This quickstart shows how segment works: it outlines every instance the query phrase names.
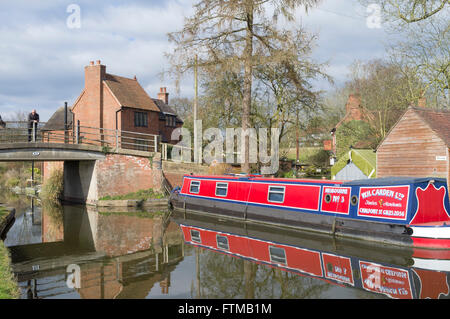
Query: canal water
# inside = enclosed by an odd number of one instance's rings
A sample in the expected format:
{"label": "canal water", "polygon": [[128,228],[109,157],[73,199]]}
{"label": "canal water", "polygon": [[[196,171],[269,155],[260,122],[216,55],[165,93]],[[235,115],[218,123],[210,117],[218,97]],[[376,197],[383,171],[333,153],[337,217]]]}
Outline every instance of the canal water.
{"label": "canal water", "polygon": [[7,234],[5,243],[11,254],[13,270],[18,279],[22,298],[168,298],[277,299],[289,298],[302,299],[361,299],[392,298],[397,299],[448,298],[450,284],[450,256],[446,252],[391,248],[358,242],[345,241],[326,236],[320,237],[288,230],[226,221],[167,211],[99,211],[96,207],[44,203],[29,197],[17,197],[13,204],[17,208],[15,221]]}

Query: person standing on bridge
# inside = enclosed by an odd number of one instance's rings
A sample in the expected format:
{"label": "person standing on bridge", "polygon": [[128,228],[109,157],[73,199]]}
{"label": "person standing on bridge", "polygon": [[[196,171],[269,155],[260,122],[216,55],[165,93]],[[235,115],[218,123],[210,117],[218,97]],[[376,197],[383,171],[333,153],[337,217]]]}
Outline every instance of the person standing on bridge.
{"label": "person standing on bridge", "polygon": [[6,124],[2,119],[0,114],[0,126],[1,128],[5,128],[6,126]]}
{"label": "person standing on bridge", "polygon": [[37,131],[37,126],[39,122],[39,115],[34,108],[31,113],[28,116],[28,140],[30,143],[32,139],[33,129],[34,127],[34,141],[36,141]]}

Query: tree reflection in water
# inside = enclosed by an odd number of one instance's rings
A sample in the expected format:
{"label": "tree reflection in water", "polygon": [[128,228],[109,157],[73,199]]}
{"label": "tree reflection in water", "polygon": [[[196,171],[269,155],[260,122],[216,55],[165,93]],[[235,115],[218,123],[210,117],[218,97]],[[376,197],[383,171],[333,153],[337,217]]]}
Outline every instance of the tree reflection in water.
{"label": "tree reflection in water", "polygon": [[195,252],[199,259],[197,265],[200,265],[200,271],[197,270],[197,278],[195,288],[196,294],[191,297],[198,298],[245,299],[286,299],[293,298],[297,299],[310,298],[316,298],[320,297],[324,290],[329,289],[330,285],[329,283],[313,278],[282,270],[248,260],[238,258],[201,248],[195,247]]}

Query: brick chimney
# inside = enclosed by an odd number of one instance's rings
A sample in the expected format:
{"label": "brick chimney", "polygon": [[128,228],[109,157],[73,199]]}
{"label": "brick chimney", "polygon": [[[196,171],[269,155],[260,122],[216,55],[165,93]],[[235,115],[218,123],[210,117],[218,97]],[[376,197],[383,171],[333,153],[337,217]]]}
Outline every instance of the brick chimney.
{"label": "brick chimney", "polygon": [[350,119],[348,120],[362,120],[363,116],[362,115],[360,104],[361,104],[359,96],[356,94],[350,94],[348,100],[346,104],[346,112]]}
{"label": "brick chimney", "polygon": [[422,108],[426,108],[426,97],[422,97],[418,99],[418,101],[417,106]]}
{"label": "brick chimney", "polygon": [[97,60],[95,65],[94,61],[90,61],[89,65],[85,67],[85,93],[86,105],[89,105],[89,110],[85,111],[83,125],[97,127],[103,127],[103,80],[105,79],[106,71],[106,66],[101,64],[101,60]]}
{"label": "brick chimney", "polygon": [[164,103],[168,105],[169,99],[169,93],[167,93],[166,87],[162,87],[161,86],[160,91],[157,96],[159,100],[163,101]]}
{"label": "brick chimney", "polygon": [[105,78],[106,70],[106,66],[102,65],[100,60],[97,60],[97,64],[94,64],[94,61],[90,61],[89,65],[85,67],[85,89],[91,88],[94,85],[98,86],[103,80]]}

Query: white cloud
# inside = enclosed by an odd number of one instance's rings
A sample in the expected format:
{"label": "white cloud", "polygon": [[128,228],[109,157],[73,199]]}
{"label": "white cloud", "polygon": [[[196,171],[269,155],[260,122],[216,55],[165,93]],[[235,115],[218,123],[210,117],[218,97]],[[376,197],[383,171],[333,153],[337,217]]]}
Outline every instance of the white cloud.
{"label": "white cloud", "polygon": [[[137,75],[140,82],[144,87],[150,85],[159,87],[159,74],[166,63],[164,53],[168,47],[166,32],[174,31],[182,26],[184,13],[189,12],[191,5],[186,1],[173,1],[167,5],[163,3],[157,4],[146,1],[136,1],[129,5],[124,2],[118,5],[106,4],[94,6],[90,3],[81,1],[81,28],[69,29],[66,24],[67,17],[71,14],[66,12],[67,3],[62,5],[55,0],[45,6],[27,5],[20,2],[10,6],[0,5],[3,21],[0,31],[0,75],[0,114],[10,113],[11,109],[19,109],[28,110],[33,107],[39,109],[44,121],[65,101],[73,103],[84,85],[84,66],[92,60],[100,60],[107,65],[107,72],[130,77]],[[154,97],[157,91],[149,92]]]}
{"label": "white cloud", "polygon": [[[107,67],[107,72],[128,77],[136,75],[139,81],[151,96],[156,96],[160,86],[166,86],[172,97],[177,95],[173,81],[167,78],[161,79],[159,75],[167,65],[164,53],[169,51],[170,47],[166,33],[182,29],[184,17],[193,14],[192,3],[196,1],[184,0],[158,1],[138,0],[130,1],[120,0],[105,2],[83,0],[77,1],[33,1],[17,0],[8,4],[0,2],[0,62],[0,115],[16,110],[38,108],[44,121],[65,101],[73,103],[84,86],[84,66],[92,60],[101,60]],[[298,19],[308,30],[319,32],[318,48],[314,52],[314,57],[319,61],[331,61],[330,74],[340,81],[345,79],[344,70],[354,59],[379,57],[384,50],[380,42],[383,37],[383,30],[371,30],[366,27],[364,18],[361,14],[365,9],[354,5],[357,0],[327,0],[317,9],[312,10],[307,17],[299,10]],[[81,27],[73,29],[67,28],[66,19],[71,14],[66,12],[67,6],[73,2],[80,6]],[[187,77],[181,84],[181,96],[193,96],[192,78]]]}

